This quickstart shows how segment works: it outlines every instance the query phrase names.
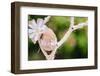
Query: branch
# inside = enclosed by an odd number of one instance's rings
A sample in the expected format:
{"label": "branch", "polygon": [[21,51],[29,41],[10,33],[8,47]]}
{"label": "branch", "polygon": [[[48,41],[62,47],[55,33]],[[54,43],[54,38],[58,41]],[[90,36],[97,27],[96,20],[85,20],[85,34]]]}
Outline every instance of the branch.
{"label": "branch", "polygon": [[48,55],[42,47],[41,48],[40,40],[38,40],[39,45],[41,50],[48,61]]}
{"label": "branch", "polygon": [[88,25],[88,22],[83,22],[85,23],[81,23],[77,25],[75,25],[73,26],[73,30],[74,30],[78,29],[83,28],[83,27]]}
{"label": "branch", "polygon": [[74,17],[72,17],[74,16],[70,17],[70,26],[71,28],[74,24]]}
{"label": "branch", "polygon": [[49,20],[51,17],[52,16],[47,16],[46,18],[45,16],[44,23],[45,25]]}
{"label": "branch", "polygon": [[49,60],[54,60],[56,51],[56,48],[54,51],[53,50],[49,56],[47,53],[42,47],[40,43],[40,40],[38,40],[39,45],[42,52],[48,61]]}
{"label": "branch", "polygon": [[71,20],[70,24],[71,23],[69,28],[67,32],[66,32],[64,36],[58,43],[57,49],[58,48],[66,41],[67,41],[67,40],[73,31],[78,29],[83,28],[83,27],[88,25],[88,22],[80,23],[78,25],[74,25],[74,17],[69,18],[71,19],[70,22]]}
{"label": "branch", "polygon": [[63,38],[58,42],[58,44],[57,48],[59,48],[69,37],[72,32],[72,29],[70,27],[69,29],[65,34]]}

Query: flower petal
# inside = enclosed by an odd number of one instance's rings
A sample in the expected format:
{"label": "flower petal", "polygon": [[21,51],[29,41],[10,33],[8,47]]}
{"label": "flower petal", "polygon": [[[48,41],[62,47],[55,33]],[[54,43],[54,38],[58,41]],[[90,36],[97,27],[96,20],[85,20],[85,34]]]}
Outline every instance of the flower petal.
{"label": "flower petal", "polygon": [[37,25],[41,27],[44,25],[44,20],[39,18],[37,20]]}
{"label": "flower petal", "polygon": [[28,29],[28,33],[30,34],[34,32],[34,30],[32,29]]}
{"label": "flower petal", "polygon": [[33,28],[37,27],[37,25],[34,19],[28,22],[30,23],[28,24],[29,28]]}
{"label": "flower petal", "polygon": [[36,43],[39,38],[38,36],[35,36],[31,39],[34,44]]}
{"label": "flower petal", "polygon": [[31,20],[33,27],[38,25],[36,23],[36,22],[33,18],[32,21]]}
{"label": "flower petal", "polygon": [[33,38],[37,35],[35,33],[31,33],[31,35],[29,32],[29,38]]}
{"label": "flower petal", "polygon": [[44,24],[41,28],[41,30],[46,30],[47,28],[46,24],[45,26]]}
{"label": "flower petal", "polygon": [[32,24],[27,25],[30,27],[28,28],[33,28]]}
{"label": "flower petal", "polygon": [[43,27],[39,27],[37,28],[41,31],[39,32],[42,33],[47,29],[46,25],[41,26]]}

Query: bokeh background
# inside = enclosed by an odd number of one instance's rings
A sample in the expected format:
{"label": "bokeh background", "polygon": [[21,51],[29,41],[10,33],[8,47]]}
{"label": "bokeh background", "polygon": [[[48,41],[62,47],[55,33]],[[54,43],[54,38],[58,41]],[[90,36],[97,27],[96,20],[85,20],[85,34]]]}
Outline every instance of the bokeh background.
{"label": "bokeh background", "polygon": [[[75,30],[70,36],[68,39],[57,51],[55,59],[75,59],[84,58],[88,58],[88,27],[86,26],[80,29]],[[46,25],[53,30],[57,37],[58,41],[62,38],[68,29],[70,24],[70,17],[68,16],[51,16],[50,20],[49,21]],[[45,58],[41,51],[41,49],[39,47],[38,43],[34,44],[31,40],[31,39],[28,38],[28,60],[45,60]],[[74,22],[75,25],[79,24],[79,23],[87,21],[89,19],[86,17],[75,17]],[[38,15],[28,15],[28,21],[32,20],[33,19],[38,20],[36,19],[41,18],[45,19],[43,18],[48,16]]]}

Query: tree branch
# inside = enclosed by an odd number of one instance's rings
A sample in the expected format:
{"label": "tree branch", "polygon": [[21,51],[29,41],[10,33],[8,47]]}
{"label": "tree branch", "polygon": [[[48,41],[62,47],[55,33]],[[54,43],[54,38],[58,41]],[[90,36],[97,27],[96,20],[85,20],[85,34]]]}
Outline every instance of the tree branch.
{"label": "tree branch", "polygon": [[72,32],[72,29],[70,27],[69,29],[65,34],[63,38],[58,42],[58,44],[57,48],[59,48],[69,37]]}
{"label": "tree branch", "polygon": [[48,16],[44,18],[44,24],[46,24],[49,20],[51,17],[52,16]]}
{"label": "tree branch", "polygon": [[50,55],[48,55],[46,51],[41,47],[40,40],[38,40],[39,45],[42,52],[47,60],[54,60],[56,51],[56,49],[52,51]]}
{"label": "tree branch", "polygon": [[74,24],[74,16],[71,16],[70,19],[70,26],[71,28]]}
{"label": "tree branch", "polygon": [[88,22],[80,23],[78,25],[74,25],[74,17],[71,17],[70,19],[71,23],[70,21],[70,26],[68,30],[65,34],[63,38],[58,42],[58,44],[57,48],[59,48],[66,40],[67,42],[67,40],[73,31],[78,29],[83,28],[83,27],[88,25]]}
{"label": "tree branch", "polygon": [[48,56],[44,49],[41,47],[40,40],[38,40],[39,45],[42,52],[48,61]]}
{"label": "tree branch", "polygon": [[73,30],[74,30],[78,29],[83,28],[83,27],[88,25],[88,22],[83,22],[85,23],[81,23],[77,25],[75,25],[73,26]]}

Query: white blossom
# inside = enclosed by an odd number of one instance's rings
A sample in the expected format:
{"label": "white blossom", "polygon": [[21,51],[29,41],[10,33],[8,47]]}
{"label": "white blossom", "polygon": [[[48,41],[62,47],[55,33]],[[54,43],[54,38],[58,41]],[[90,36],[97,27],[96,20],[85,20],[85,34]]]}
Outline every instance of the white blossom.
{"label": "white blossom", "polygon": [[38,18],[36,22],[34,19],[30,21],[29,22],[29,26],[28,24],[29,28],[28,30],[29,36],[29,37],[32,41],[34,44],[38,41],[41,35],[46,28],[46,25],[44,24],[44,20],[40,18]]}

